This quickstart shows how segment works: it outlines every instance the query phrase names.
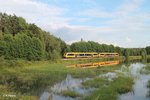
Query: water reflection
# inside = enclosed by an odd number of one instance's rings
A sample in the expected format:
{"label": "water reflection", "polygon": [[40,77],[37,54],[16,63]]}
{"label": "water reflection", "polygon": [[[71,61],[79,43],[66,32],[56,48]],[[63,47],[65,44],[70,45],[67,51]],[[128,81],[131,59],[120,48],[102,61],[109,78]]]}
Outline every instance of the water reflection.
{"label": "water reflection", "polygon": [[79,97],[75,98],[72,98],[68,96],[68,97],[62,95],[63,91],[74,91],[76,93],[83,95],[87,94],[91,91],[93,90],[91,89],[86,89],[81,87],[81,83],[84,81],[88,80],[91,78],[79,79],[73,78],[71,75],[67,75],[66,79],[59,83],[58,83],[51,87],[50,86],[50,90],[49,88],[50,92],[46,91],[40,96],[40,100],[48,100],[49,97],[50,99],[51,100],[75,100]]}
{"label": "water reflection", "polygon": [[[129,92],[130,93],[123,94],[119,96],[119,100],[150,100],[150,98],[146,97],[146,95],[148,91],[147,87],[147,83],[150,78],[150,76],[148,75],[144,75],[140,73],[140,71],[144,66],[144,64],[140,63],[134,63],[132,64],[128,67],[125,68],[125,66],[122,66],[122,72],[125,72],[126,75],[129,75],[133,77],[134,79],[133,91]],[[123,70],[124,69],[126,70]]]}
{"label": "water reflection", "polygon": [[[88,78],[80,79],[74,78],[70,75],[67,75],[66,79],[61,82],[56,84],[48,89],[49,90],[51,91],[46,91],[40,96],[39,100],[50,100],[48,99],[53,100],[77,100],[81,99],[82,96],[85,96],[92,92],[92,91],[96,89],[94,88],[83,88],[82,86],[82,82],[84,82],[88,80],[92,80],[93,78]],[[116,73],[110,72],[109,72],[105,74],[100,74],[99,76],[93,77],[96,78],[100,78],[102,77],[109,80],[110,81],[111,81],[115,78],[118,77]],[[73,91],[78,94],[80,94],[80,97],[75,97],[73,98],[68,96],[64,96],[62,95],[64,91]]]}
{"label": "water reflection", "polygon": [[78,68],[76,67],[85,68],[94,68],[98,67],[107,66],[115,65],[119,64],[119,60],[114,60],[116,61],[104,61],[91,63],[77,64],[69,65],[66,67],[71,68]]}

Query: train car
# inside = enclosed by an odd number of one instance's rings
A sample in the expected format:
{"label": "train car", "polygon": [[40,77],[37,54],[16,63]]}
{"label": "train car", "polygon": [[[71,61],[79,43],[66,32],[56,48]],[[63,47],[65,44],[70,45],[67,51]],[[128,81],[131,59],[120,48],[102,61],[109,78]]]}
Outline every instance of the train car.
{"label": "train car", "polygon": [[83,58],[81,57],[86,58],[95,57],[99,57],[99,54],[95,52],[81,52],[77,54],[77,58]]}
{"label": "train car", "polygon": [[68,53],[64,53],[64,58],[75,58],[77,53],[78,52],[66,52]]}
{"label": "train car", "polygon": [[67,58],[84,58],[95,57],[99,57],[99,54],[95,52],[68,52],[64,54],[64,57]]}
{"label": "train car", "polygon": [[120,55],[117,53],[104,53],[90,52],[68,52],[64,54],[64,58],[87,58],[94,57],[92,58],[105,57],[116,57]]}
{"label": "train car", "polygon": [[117,53],[99,53],[99,57],[118,57],[120,55]]}

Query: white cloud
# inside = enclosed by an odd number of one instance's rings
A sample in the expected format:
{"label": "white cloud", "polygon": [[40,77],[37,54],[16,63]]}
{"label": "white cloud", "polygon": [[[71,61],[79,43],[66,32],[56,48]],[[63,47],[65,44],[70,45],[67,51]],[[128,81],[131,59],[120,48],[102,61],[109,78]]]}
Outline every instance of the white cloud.
{"label": "white cloud", "polygon": [[81,15],[93,17],[106,18],[111,18],[115,16],[112,14],[112,13],[104,11],[98,8],[92,8],[94,9],[90,9],[80,13],[78,14]]}
{"label": "white cloud", "polygon": [[128,43],[132,43],[133,41],[131,38],[127,37],[126,36],[126,40]]}
{"label": "white cloud", "polygon": [[122,16],[120,15],[124,16],[129,14],[130,13],[138,11],[140,8],[139,7],[142,3],[144,0],[124,0],[124,3],[120,6],[117,8],[116,14]]}
{"label": "white cloud", "polygon": [[79,18],[75,20],[80,23],[81,22],[86,22],[91,20],[88,18]]}
{"label": "white cloud", "polygon": [[5,1],[1,1],[0,6],[0,12],[5,12],[9,14],[16,14],[17,16],[21,16],[25,18],[29,23],[35,23],[42,27],[43,25],[48,24],[52,26],[54,26],[50,28],[52,28],[61,27],[58,25],[63,25],[67,23],[68,19],[66,18],[61,17],[61,15],[65,10],[62,8],[61,8],[54,6],[45,4],[37,1],[31,0],[3,0]]}

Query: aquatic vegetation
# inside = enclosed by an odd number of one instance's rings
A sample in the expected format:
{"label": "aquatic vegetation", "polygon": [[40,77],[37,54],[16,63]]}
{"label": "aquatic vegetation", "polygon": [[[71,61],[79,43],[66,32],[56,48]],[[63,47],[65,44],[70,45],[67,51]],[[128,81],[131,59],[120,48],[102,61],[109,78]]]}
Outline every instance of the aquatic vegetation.
{"label": "aquatic vegetation", "polygon": [[144,68],[149,71],[150,71],[150,64],[149,64]]}
{"label": "aquatic vegetation", "polygon": [[61,96],[62,95],[66,97],[68,96],[74,98],[79,97],[83,96],[82,95],[74,91],[69,90],[65,90],[61,92]]}
{"label": "aquatic vegetation", "polygon": [[[111,82],[110,80],[108,85],[108,81],[99,79],[98,81],[98,79],[94,79],[93,82],[90,82],[90,85],[87,86],[92,87],[96,85],[97,90],[96,88],[96,90],[92,92],[92,94],[82,99],[85,100],[116,100],[119,93],[120,94],[125,93],[130,91],[132,90],[133,80],[131,77],[125,77],[127,76],[121,77],[123,76],[116,78],[112,81]],[[97,85],[97,81],[98,83],[99,81],[104,84],[107,84],[105,85]]]}
{"label": "aquatic vegetation", "polygon": [[93,78],[95,79],[84,81],[86,82],[82,82],[83,87],[86,88],[90,88],[88,87],[95,88],[99,88],[104,86],[105,85],[109,85],[110,82],[106,79],[102,78]]}
{"label": "aquatic vegetation", "polygon": [[117,78],[113,81],[112,86],[115,90],[117,92],[120,94],[128,92],[132,90],[132,85],[134,84],[133,79],[134,78],[128,77],[119,77]]}
{"label": "aquatic vegetation", "polygon": [[140,70],[140,73],[143,74],[150,74],[150,64],[147,64],[144,68]]}

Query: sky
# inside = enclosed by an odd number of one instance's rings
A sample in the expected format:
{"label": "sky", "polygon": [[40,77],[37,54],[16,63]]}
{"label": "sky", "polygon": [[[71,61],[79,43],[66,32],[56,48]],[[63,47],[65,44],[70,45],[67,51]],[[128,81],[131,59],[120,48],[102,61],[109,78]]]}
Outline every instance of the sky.
{"label": "sky", "polygon": [[150,0],[0,0],[0,12],[5,12],[9,14],[14,14],[18,16],[22,16],[29,23],[34,23],[38,26],[44,30],[49,32],[54,35],[61,38],[63,40],[68,44],[82,40],[81,38],[85,41],[93,41],[101,43],[110,44],[117,46],[130,48],[134,48],[150,46]]}

